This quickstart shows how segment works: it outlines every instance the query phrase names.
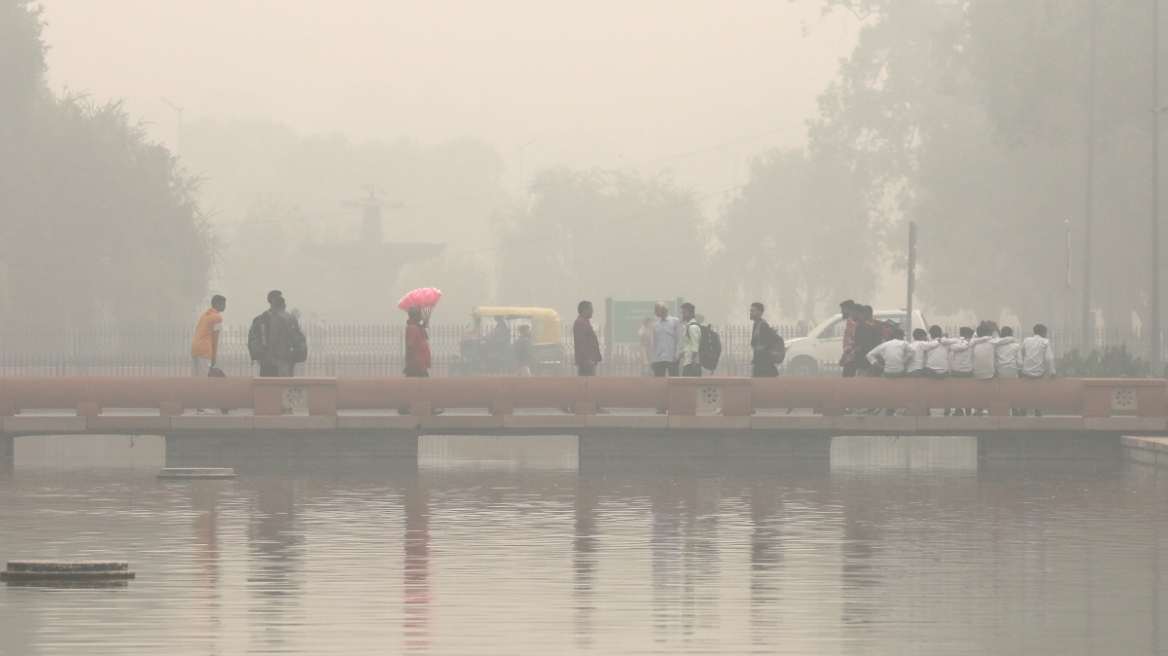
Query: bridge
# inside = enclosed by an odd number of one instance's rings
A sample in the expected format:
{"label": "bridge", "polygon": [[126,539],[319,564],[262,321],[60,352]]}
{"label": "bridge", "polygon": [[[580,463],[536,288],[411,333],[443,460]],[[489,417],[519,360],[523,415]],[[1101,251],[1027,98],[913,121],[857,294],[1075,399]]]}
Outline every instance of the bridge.
{"label": "bridge", "polygon": [[[14,436],[45,434],[161,434],[176,445],[214,438],[220,447],[255,445],[274,437],[320,448],[356,439],[376,450],[415,454],[418,434],[567,434],[580,436],[581,455],[635,456],[642,445],[685,449],[699,455],[726,456],[741,445],[772,445],[790,457],[818,457],[834,435],[958,435],[978,437],[980,453],[986,457],[1047,457],[1053,452],[1088,455],[1118,453],[1121,435],[1158,435],[1168,430],[1168,382],[1162,379],[1046,379],[1040,380],[779,378],[759,379],[725,377],[683,378],[551,377],[397,378],[244,378],[57,377],[0,379],[0,456],[12,454]],[[985,408],[985,416],[945,417],[940,408]],[[848,413],[848,409],[898,409],[898,415]],[[1043,409],[1044,417],[1014,417],[1012,410]]]}

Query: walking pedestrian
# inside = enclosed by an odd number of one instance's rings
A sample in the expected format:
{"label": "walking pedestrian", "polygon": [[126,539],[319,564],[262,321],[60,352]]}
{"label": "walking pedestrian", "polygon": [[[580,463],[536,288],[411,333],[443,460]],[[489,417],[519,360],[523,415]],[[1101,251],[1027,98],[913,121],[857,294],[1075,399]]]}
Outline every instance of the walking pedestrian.
{"label": "walking pedestrian", "polygon": [[408,311],[408,317],[405,335],[405,367],[403,372],[406,377],[425,378],[429,377],[429,370],[431,366],[431,352],[427,329],[428,322],[423,319],[421,307],[411,307]]}
{"label": "walking pedestrian", "polygon": [[531,351],[531,330],[529,325],[520,325],[518,328],[519,335],[514,344],[514,352],[516,364],[516,375],[522,377],[530,377],[532,374],[532,368],[534,361]]}
{"label": "walking pedestrian", "polygon": [[192,365],[192,372],[195,377],[207,377],[217,361],[219,336],[222,328],[222,318],[221,313],[226,309],[226,298],[221,295],[214,295],[211,299],[211,307],[203,313],[198,321],[191,347]]}
{"label": "walking pedestrian", "polygon": [[653,319],[647,316],[638,332],[641,357],[642,375],[647,376],[652,376],[652,349]]}
{"label": "walking pedestrian", "polygon": [[275,369],[274,377],[294,377],[294,367],[297,361],[301,361],[296,354],[304,338],[300,330],[298,321],[295,316],[286,311],[286,301],[282,295],[273,300],[273,312],[270,321],[270,327],[268,341],[268,357]]}
{"label": "walking pedestrian", "polygon": [[854,349],[855,345],[855,334],[858,323],[856,308],[858,307],[856,302],[850,299],[840,303],[840,309],[845,325],[842,341],[843,353],[840,362],[843,377],[855,377],[857,372]]}
{"label": "walking pedestrian", "polygon": [[594,312],[592,302],[584,300],[578,304],[578,316],[573,326],[573,335],[575,358],[579,376],[596,376],[597,364],[602,361],[598,338],[590,322]]}
{"label": "walking pedestrian", "polygon": [[681,307],[681,319],[684,326],[682,354],[682,377],[702,377],[702,368],[699,358],[699,354],[702,334],[702,329],[695,315],[695,306],[691,303],[684,303]]}
{"label": "walking pedestrian", "polygon": [[668,306],[663,302],[659,302],[655,305],[654,312],[657,318],[653,325],[653,344],[652,367],[655,377],[679,376],[679,365],[681,360],[683,345],[681,321],[676,317],[669,315]]}
{"label": "walking pedestrian", "polygon": [[781,338],[763,318],[765,307],[761,302],[753,302],[750,307],[750,317],[753,323],[752,334],[750,343],[753,351],[752,366],[752,377],[758,378],[775,377],[779,375],[774,355],[774,349],[781,343]]}
{"label": "walking pedestrian", "polygon": [[854,334],[853,361],[856,368],[855,377],[879,377],[880,371],[870,372],[871,364],[867,357],[870,351],[884,341],[884,326],[873,318],[873,309],[870,305],[855,306],[854,311],[857,315],[857,326]]}
{"label": "walking pedestrian", "polygon": [[276,300],[282,298],[282,292],[278,290],[271,290],[267,295],[269,308],[253,319],[248,336],[248,349],[251,360],[259,364],[259,377],[278,377],[278,370],[269,357],[269,342],[272,316],[277,312],[276,305]]}

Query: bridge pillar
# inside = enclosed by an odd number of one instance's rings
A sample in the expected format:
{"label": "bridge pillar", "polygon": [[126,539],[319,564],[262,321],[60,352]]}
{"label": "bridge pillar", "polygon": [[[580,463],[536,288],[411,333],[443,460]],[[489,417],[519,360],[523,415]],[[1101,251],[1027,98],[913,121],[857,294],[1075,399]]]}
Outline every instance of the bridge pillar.
{"label": "bridge pillar", "polygon": [[1002,459],[1017,460],[1026,459],[1119,461],[1122,454],[1119,434],[1110,432],[1058,431],[1003,431],[999,433],[981,434],[977,436],[978,459],[993,460]]}

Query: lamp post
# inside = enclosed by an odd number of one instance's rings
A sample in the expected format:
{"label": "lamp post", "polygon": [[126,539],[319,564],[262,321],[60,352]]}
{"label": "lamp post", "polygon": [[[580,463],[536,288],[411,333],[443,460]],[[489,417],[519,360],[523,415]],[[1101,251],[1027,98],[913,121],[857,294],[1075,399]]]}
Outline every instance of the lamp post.
{"label": "lamp post", "polygon": [[1151,175],[1152,199],[1151,234],[1151,276],[1149,292],[1149,340],[1150,338],[1149,361],[1153,372],[1159,373],[1162,365],[1161,346],[1160,285],[1160,265],[1159,188],[1160,184],[1159,165],[1159,132],[1160,114],[1168,111],[1168,107],[1158,105],[1159,95],[1159,0],[1152,0],[1152,27],[1153,31],[1152,50],[1152,167]]}
{"label": "lamp post", "polygon": [[1096,34],[1097,0],[1092,0],[1089,29],[1090,35],[1087,128],[1085,216],[1083,238],[1083,261],[1081,349],[1085,355],[1089,352],[1093,343],[1094,316],[1091,304],[1091,269],[1094,173],[1096,57]]}

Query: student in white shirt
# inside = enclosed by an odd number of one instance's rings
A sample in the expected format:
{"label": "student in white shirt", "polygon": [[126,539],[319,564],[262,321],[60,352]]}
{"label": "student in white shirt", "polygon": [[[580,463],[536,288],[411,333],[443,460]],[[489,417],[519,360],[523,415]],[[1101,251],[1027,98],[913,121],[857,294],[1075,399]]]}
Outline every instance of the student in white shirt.
{"label": "student in white shirt", "polygon": [[981,380],[989,380],[995,376],[995,361],[996,357],[994,339],[995,325],[991,322],[981,322],[977,329],[976,336],[970,341],[972,356],[972,370],[974,378]]}
{"label": "student in white shirt", "polygon": [[906,371],[911,355],[911,349],[908,342],[904,340],[904,333],[900,328],[896,328],[891,331],[889,339],[870,350],[867,356],[869,363],[876,366],[883,366],[883,378],[902,378],[906,376]]}
{"label": "student in white shirt", "polygon": [[925,376],[934,379],[946,378],[949,373],[949,354],[947,345],[943,344],[944,336],[943,331],[939,325],[932,325],[929,330],[929,334],[932,339],[925,346]]}
{"label": "student in white shirt", "polygon": [[949,364],[950,376],[956,378],[973,378],[972,344],[970,342],[974,335],[973,329],[968,327],[960,327],[960,339],[944,339],[940,342],[948,347],[949,355]]}
{"label": "student in white shirt", "polygon": [[1053,377],[1055,373],[1054,355],[1051,344],[1047,337],[1047,327],[1042,324],[1038,324],[1033,327],[1034,335],[1023,340],[1021,347],[1021,369],[1020,374],[1022,378],[1033,379],[1043,378],[1048,374]]}
{"label": "student in white shirt", "polygon": [[1021,366],[1021,346],[1014,337],[1012,329],[1007,326],[1000,329],[1000,337],[996,340],[995,349],[995,367],[998,377],[1002,379],[1018,379]]}
{"label": "student in white shirt", "polygon": [[925,376],[925,365],[927,352],[927,347],[930,343],[928,333],[923,329],[918,328],[913,331],[913,341],[909,342],[910,356],[906,371],[907,377],[921,377]]}
{"label": "student in white shirt", "polygon": [[[1020,352],[1021,365],[1020,378],[1036,380],[1043,378],[1047,375],[1055,377],[1055,368],[1053,350],[1050,342],[1047,338],[1047,327],[1042,324],[1036,324],[1033,329],[1034,335],[1026,338],[1022,341]],[[1034,409],[1035,417],[1042,417],[1040,409]],[[1026,416],[1027,411],[1024,409],[1020,411],[1020,416]]]}

